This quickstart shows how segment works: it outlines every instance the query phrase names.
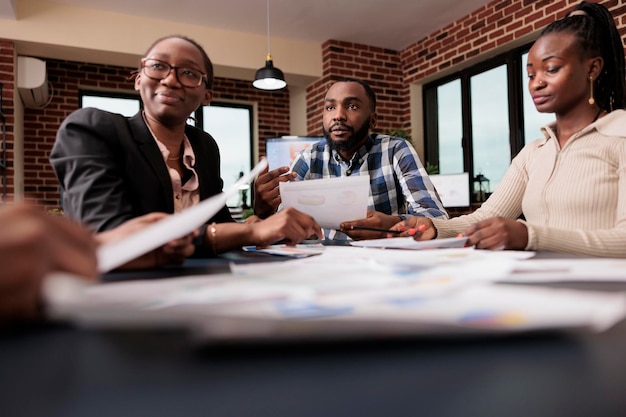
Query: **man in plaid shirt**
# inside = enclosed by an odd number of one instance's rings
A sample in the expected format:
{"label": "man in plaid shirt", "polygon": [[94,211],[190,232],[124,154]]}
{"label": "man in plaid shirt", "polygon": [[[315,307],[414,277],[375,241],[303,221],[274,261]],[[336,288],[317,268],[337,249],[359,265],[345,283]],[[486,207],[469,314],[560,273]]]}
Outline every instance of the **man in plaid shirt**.
{"label": "man in plaid shirt", "polygon": [[372,88],[362,80],[345,78],[334,83],[327,91],[324,102],[323,121],[323,133],[325,138],[299,154],[291,168],[283,167],[261,174],[255,184],[255,213],[263,219],[275,212],[280,204],[279,183],[283,181],[316,179],[357,175],[370,175],[370,191],[367,218],[344,223],[341,231],[325,230],[326,238],[333,239],[366,239],[383,237],[380,232],[349,230],[352,225],[387,229],[409,216],[413,215],[447,219],[447,214],[415,150],[406,139],[371,133],[370,129],[376,125],[376,97]]}

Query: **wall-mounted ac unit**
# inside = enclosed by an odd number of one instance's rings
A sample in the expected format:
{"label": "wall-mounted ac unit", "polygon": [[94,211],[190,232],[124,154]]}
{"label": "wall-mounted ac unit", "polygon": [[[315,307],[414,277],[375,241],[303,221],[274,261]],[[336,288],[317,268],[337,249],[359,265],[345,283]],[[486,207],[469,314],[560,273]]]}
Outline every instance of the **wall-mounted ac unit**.
{"label": "wall-mounted ac unit", "polygon": [[18,56],[17,65],[17,80],[18,90],[25,107],[30,108],[40,108],[46,105],[50,98],[45,61],[37,58]]}

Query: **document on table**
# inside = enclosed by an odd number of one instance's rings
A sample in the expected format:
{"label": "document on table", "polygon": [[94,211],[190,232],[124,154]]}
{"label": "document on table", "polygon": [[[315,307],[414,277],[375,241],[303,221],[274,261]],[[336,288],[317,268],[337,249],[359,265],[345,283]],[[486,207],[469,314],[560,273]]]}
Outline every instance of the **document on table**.
{"label": "document on table", "polygon": [[466,237],[437,239],[422,241],[417,241],[411,237],[399,237],[397,238],[389,238],[355,241],[349,242],[353,246],[387,249],[410,249],[417,250],[449,248],[457,248],[464,247],[467,241]]}
{"label": "document on table", "polygon": [[282,244],[271,245],[267,247],[245,246],[242,249],[247,252],[255,252],[266,253],[272,255],[283,256],[293,258],[302,258],[321,254],[325,248],[322,244],[316,243],[318,244],[298,244],[294,246],[289,246]]}
{"label": "document on table", "polygon": [[583,258],[581,259],[537,259],[518,263],[510,276],[506,278],[505,282],[535,283],[550,282],[626,282],[626,259],[592,258]]}
{"label": "document on table", "polygon": [[426,298],[412,295],[411,291],[389,295],[378,302],[356,303],[352,300],[278,301],[244,305],[223,309],[194,323],[197,337],[204,343],[218,343],[223,340],[249,342],[285,340],[373,338],[378,339],[404,336],[417,337],[510,334],[532,331],[561,330],[589,330],[597,332],[605,331],[624,318],[626,314],[626,300],[624,295],[596,292],[534,287],[528,287],[486,284],[475,286],[440,297]]}
{"label": "document on table", "polygon": [[233,265],[231,274],[206,275],[191,277],[88,285],[65,275],[56,275],[44,282],[45,299],[52,317],[68,319],[89,327],[183,326],[192,329],[206,342],[299,339],[342,339],[354,337],[380,338],[385,337],[516,333],[537,330],[586,329],[603,332],[626,316],[626,298],[625,294],[499,284],[523,265],[526,253],[482,251],[469,248],[425,250],[421,251],[407,250],[382,251],[370,248],[330,246],[317,256],[279,262]]}
{"label": "document on table", "polygon": [[368,201],[370,189],[369,175],[358,176],[340,177],[310,180],[285,182],[280,183],[280,193],[283,207],[293,207],[313,217],[323,228],[338,229],[342,222],[366,218],[367,213]]}
{"label": "document on table", "polygon": [[172,240],[185,236],[201,226],[212,217],[223,207],[230,196],[238,193],[242,185],[250,183],[267,165],[267,160],[263,159],[249,173],[241,178],[224,192],[204,200],[198,204],[183,211],[167,217],[141,230],[118,241],[102,245],[97,252],[99,273],[105,273],[159,247]]}

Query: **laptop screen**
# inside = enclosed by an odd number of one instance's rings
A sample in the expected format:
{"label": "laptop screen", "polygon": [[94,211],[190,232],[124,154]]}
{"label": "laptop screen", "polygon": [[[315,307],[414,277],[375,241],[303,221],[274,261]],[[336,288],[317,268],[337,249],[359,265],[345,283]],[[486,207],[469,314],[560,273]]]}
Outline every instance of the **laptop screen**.
{"label": "laptop screen", "polygon": [[459,174],[441,174],[429,175],[429,176],[439,195],[442,203],[445,208],[456,207],[470,207],[469,173],[461,173]]}
{"label": "laptop screen", "polygon": [[323,137],[286,136],[278,138],[268,138],[266,141],[266,155],[269,165],[270,170],[283,166],[290,166],[293,161],[302,150],[323,139]]}

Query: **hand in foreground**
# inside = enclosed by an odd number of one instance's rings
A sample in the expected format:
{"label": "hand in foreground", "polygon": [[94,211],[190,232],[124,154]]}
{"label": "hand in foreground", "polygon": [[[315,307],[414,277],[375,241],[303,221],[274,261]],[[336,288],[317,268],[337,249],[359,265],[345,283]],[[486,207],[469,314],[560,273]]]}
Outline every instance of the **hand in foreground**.
{"label": "hand in foreground", "polygon": [[489,249],[493,250],[514,249],[522,250],[528,245],[528,233],[526,225],[515,220],[499,217],[495,217],[478,222],[467,229],[462,234],[468,238],[468,246],[474,245],[477,249]]}
{"label": "hand in foreground", "polygon": [[48,215],[37,208],[29,205],[17,204],[3,206],[0,210],[0,279],[0,321],[36,318],[40,312],[40,291],[43,278],[50,272],[67,272],[94,281],[97,277],[96,241],[90,231],[62,217]]}
{"label": "hand in foreground", "polygon": [[294,179],[297,175],[294,173],[289,173],[289,167],[284,166],[270,171],[266,167],[257,178],[254,183],[254,211],[256,215],[263,219],[267,218],[275,213],[281,202],[279,188],[279,184]]}
{"label": "hand in foreground", "polygon": [[401,237],[405,237],[412,236],[416,241],[430,240],[437,237],[436,230],[430,218],[419,216],[412,216],[405,220],[398,223],[390,229],[401,232],[394,236]]}
{"label": "hand in foreground", "polygon": [[[173,265],[182,264],[186,258],[192,255],[195,250],[193,243],[193,238],[198,235],[198,231],[194,231],[193,233],[178,239],[173,240],[158,248],[120,267],[120,269],[137,269],[158,267],[168,265]],[[168,214],[154,212],[130,220],[111,230],[99,233],[97,239],[99,243],[109,243],[117,241],[142,229],[168,216]]]}
{"label": "hand in foreground", "polygon": [[323,233],[318,223],[309,215],[290,207],[279,212],[260,222],[251,223],[252,243],[259,247],[266,247],[280,240],[284,240],[287,245],[293,246],[303,240],[313,236],[323,236]]}
{"label": "hand in foreground", "polygon": [[[396,234],[390,234],[383,231],[389,229],[402,220],[397,216],[393,216],[372,210],[367,210],[366,218],[352,221],[343,222],[340,226],[340,231],[351,237],[353,240],[373,239],[396,236]],[[379,230],[358,230],[357,227],[361,227],[375,229],[381,229]]]}

